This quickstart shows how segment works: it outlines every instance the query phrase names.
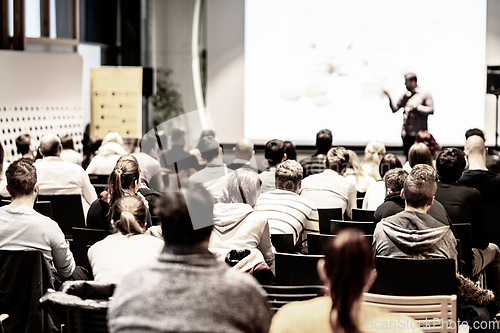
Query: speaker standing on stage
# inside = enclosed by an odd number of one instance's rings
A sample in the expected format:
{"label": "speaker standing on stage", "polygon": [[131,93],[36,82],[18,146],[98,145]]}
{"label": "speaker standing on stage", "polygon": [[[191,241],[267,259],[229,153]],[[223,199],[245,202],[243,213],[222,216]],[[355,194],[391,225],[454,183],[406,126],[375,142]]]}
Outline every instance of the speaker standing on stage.
{"label": "speaker standing on stage", "polygon": [[408,91],[404,94],[401,97],[396,104],[394,104],[388,91],[384,90],[384,94],[389,98],[389,104],[393,113],[397,112],[400,108],[404,108],[403,119],[403,123],[401,135],[402,136],[404,153],[407,158],[409,149],[414,144],[416,135],[419,131],[428,129],[427,122],[428,116],[434,113],[433,99],[430,93],[420,88],[417,84],[417,79],[416,75],[412,73],[405,74],[405,85]]}

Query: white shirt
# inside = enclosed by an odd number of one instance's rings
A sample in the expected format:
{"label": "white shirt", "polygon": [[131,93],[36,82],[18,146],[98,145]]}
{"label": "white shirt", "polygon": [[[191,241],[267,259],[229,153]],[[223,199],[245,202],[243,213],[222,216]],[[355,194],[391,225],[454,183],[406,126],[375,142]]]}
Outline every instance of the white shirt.
{"label": "white shirt", "polygon": [[127,153],[122,146],[115,142],[108,142],[108,143],[100,147],[98,151],[96,156],[92,159],[86,170],[88,174],[110,175],[114,168],[119,158]]}
{"label": "white shirt", "polygon": [[384,202],[385,196],[385,181],[379,181],[370,185],[367,190],[365,196],[363,200],[363,204],[362,209],[369,210],[375,210]]}
{"label": "white shirt", "polygon": [[83,161],[83,156],[74,150],[70,149],[63,149],[60,156],[64,161],[72,162],[73,163],[81,166]]}
{"label": "white shirt", "polygon": [[224,163],[214,161],[210,162],[212,163],[207,164],[205,168],[193,174],[189,179],[190,181],[203,184],[205,187],[215,199],[219,198],[222,190],[224,188],[226,180],[232,172]]}

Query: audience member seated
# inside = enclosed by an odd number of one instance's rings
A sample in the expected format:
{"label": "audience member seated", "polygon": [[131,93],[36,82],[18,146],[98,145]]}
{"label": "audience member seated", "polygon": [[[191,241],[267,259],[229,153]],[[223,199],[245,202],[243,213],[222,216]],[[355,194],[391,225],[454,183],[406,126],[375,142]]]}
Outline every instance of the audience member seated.
{"label": "audience member seated", "polygon": [[438,144],[433,136],[430,132],[426,130],[424,130],[417,132],[415,139],[415,143],[423,143],[428,147],[430,151],[434,161],[435,161],[436,158],[438,153],[442,150],[442,146]]}
{"label": "audience member seated", "polygon": [[88,256],[92,269],[95,281],[106,283],[110,283],[119,284],[126,275],[140,267],[155,261],[162,251],[164,244],[162,240],[152,236],[144,235],[146,225],[147,209],[141,199],[132,196],[120,197],[115,204],[111,223],[114,234],[108,236],[103,240],[96,243],[88,249]]}
{"label": "audience member seated", "polygon": [[[390,314],[374,306],[362,302],[363,293],[370,289],[376,277],[372,248],[368,240],[360,232],[349,230],[340,233],[333,242],[328,243],[325,254],[325,258],[318,261],[318,274],[330,291],[330,296],[318,297],[307,301],[293,302],[282,307],[273,318],[269,333],[302,332],[319,332],[323,333],[340,332],[414,332],[421,332],[416,322],[412,322],[411,318],[401,314]],[[385,328],[380,325],[384,323],[398,322],[406,324],[401,326],[390,325]]]}
{"label": "audience member seated", "polygon": [[[404,183],[404,187],[400,196],[405,200],[406,208],[401,212],[383,219],[376,227],[373,242],[376,255],[395,257],[412,257],[421,255],[426,257],[449,258],[457,259],[456,247],[457,243],[450,226],[445,225],[427,213],[433,203],[436,190],[436,172],[432,167],[424,164],[415,165]],[[388,176],[391,171],[386,174],[386,181]]]}
{"label": "audience member seated", "polygon": [[[369,186],[363,199],[363,204],[362,209],[369,210],[376,210],[384,201],[386,195],[385,192],[385,184],[383,180],[373,183]],[[379,167],[379,172],[382,179],[384,179],[385,174],[390,170],[397,168],[402,168],[402,163],[396,155],[392,154],[386,154],[380,162]]]}
{"label": "audience member seated", "polygon": [[377,181],[382,180],[379,172],[379,167],[380,161],[384,156],[386,152],[385,145],[381,142],[377,141],[369,142],[365,148],[365,155],[363,164],[361,166],[363,170]]}
{"label": "audience member seated", "polygon": [[[95,229],[110,230],[110,221],[113,215],[113,210],[118,199],[124,196],[135,196],[141,199],[149,209],[146,199],[137,191],[140,187],[140,171],[139,164],[133,155],[123,155],[118,160],[114,168],[109,177],[106,191],[102,192],[100,198],[94,201],[90,207],[86,221],[87,228]],[[147,212],[147,227],[151,227],[151,215],[148,208]]]}
{"label": "audience member seated", "polygon": [[351,150],[348,150],[349,155],[349,159],[348,166],[344,174],[344,177],[355,185],[357,192],[365,193],[370,185],[376,182],[373,178],[366,173],[362,168],[359,160],[355,152]]}
{"label": "audience member seated", "polygon": [[39,152],[44,158],[37,161],[34,165],[37,171],[39,190],[40,195],[57,195],[80,194],[82,197],[82,204],[84,213],[87,214],[90,204],[96,200],[97,196],[94,188],[90,181],[88,174],[79,166],[73,163],[62,160],[60,156],[62,149],[61,141],[59,137],[53,134],[48,134],[42,137],[39,148]]}
{"label": "audience member seated", "polygon": [[435,163],[431,152],[427,146],[423,143],[416,143],[410,147],[408,155],[408,161],[403,165],[403,169],[409,173],[414,166],[418,164],[425,164],[435,168]]}
{"label": "audience member seated", "polygon": [[49,218],[40,214],[33,209],[38,194],[37,177],[37,171],[29,159],[22,159],[13,162],[6,171],[7,185],[12,201],[9,205],[0,208],[0,250],[19,251],[37,250],[42,252],[59,277],[63,279],[69,278],[75,271],[75,262],[64,235],[57,223]]}
{"label": "audience member seated", "polygon": [[499,247],[495,244],[488,242],[488,236],[484,219],[484,208],[479,190],[457,183],[463,173],[466,165],[465,154],[460,150],[456,148],[446,148],[437,156],[436,165],[439,179],[435,198],[441,202],[449,215],[452,223],[471,223],[471,235],[473,252],[472,273],[474,277],[486,267],[486,271],[489,289],[493,290],[497,299],[499,299],[500,291],[500,252]]}
{"label": "audience member seated", "polygon": [[20,158],[25,158],[30,159],[34,161],[36,156],[37,150],[33,139],[30,134],[25,133],[18,136],[15,141],[16,146],[18,153],[22,155],[22,157]]}
{"label": "audience member seated", "polygon": [[268,163],[268,166],[266,170],[262,172],[259,176],[262,182],[262,186],[261,190],[262,194],[272,191],[276,188],[275,185],[275,175],[277,166],[286,159],[285,147],[283,141],[274,139],[267,142],[265,146],[265,151],[264,156]]}
{"label": "audience member seated", "polygon": [[238,141],[233,149],[234,155],[235,153],[235,158],[232,163],[227,166],[230,169],[235,170],[241,168],[247,168],[255,172],[258,172],[254,155],[255,154],[254,150],[254,146],[253,142],[247,139],[243,138]]}
{"label": "audience member seated", "polygon": [[[189,150],[189,154],[193,155],[197,159],[198,165],[199,165],[198,170],[203,168],[207,163],[206,160],[203,159],[199,150],[198,147],[195,147]],[[212,130],[204,130],[200,135],[199,142],[205,137],[206,137],[210,136],[215,138],[216,136],[214,131]]]}
{"label": "audience member seated", "polygon": [[198,145],[198,148],[201,153],[202,157],[207,163],[205,168],[193,174],[189,179],[191,182],[203,184],[207,190],[211,193],[216,202],[218,199],[224,186],[225,182],[232,171],[223,163],[222,152],[222,148],[219,143],[214,137],[209,136],[201,139]]}
{"label": "audience member seated", "polygon": [[120,135],[116,132],[109,132],[105,137],[100,147],[97,151],[95,156],[92,159],[86,170],[88,174],[109,175],[113,169],[116,164],[117,160],[123,155],[128,154],[123,147],[124,142]]}
{"label": "audience member seated", "polygon": [[186,143],[186,138],[185,131],[179,128],[173,128],[171,132],[170,138],[172,143],[171,149],[167,151],[160,155],[160,162],[163,167],[177,172],[181,170],[186,170],[193,169],[192,172],[200,169],[199,165],[195,157],[184,150]]}
{"label": "audience member seated", "polygon": [[316,136],[316,146],[317,150],[316,153],[309,157],[303,159],[299,162],[303,168],[304,172],[303,177],[304,179],[309,176],[315,174],[321,173],[325,170],[325,166],[324,161],[326,160],[326,156],[328,152],[332,147],[332,132],[327,129],[323,129],[318,132]]}
{"label": "audience member seated", "polygon": [[[213,204],[211,195],[200,185],[193,188],[183,188],[178,192],[170,192],[164,194],[155,214],[161,218],[165,247],[156,263],[130,273],[116,289],[108,311],[110,332],[138,331],[147,332],[268,332],[271,316],[265,292],[254,278],[245,273],[229,269],[227,265],[216,260],[215,256],[207,248],[213,225],[206,226],[208,221],[213,221]],[[206,227],[197,228],[202,225]]]}
{"label": "audience member seated", "polygon": [[[245,271],[260,272],[264,270],[274,270],[274,255],[271,243],[269,227],[266,213],[258,212],[253,209],[260,194],[261,182],[257,173],[245,168],[240,168],[229,176],[218,203],[214,206],[214,227],[208,249],[215,254],[219,260],[228,262],[232,267]],[[268,280],[263,280],[267,276],[260,273],[254,275],[262,284],[269,284],[273,282],[273,273]],[[231,250],[235,250],[239,253],[245,250],[249,250],[245,257],[231,260]]]}
{"label": "audience member seated", "polygon": [[4,162],[5,154],[3,146],[0,141],[0,196],[3,197],[9,197],[10,195],[7,190],[6,185],[7,187],[6,175],[5,177],[5,172],[7,169],[9,164],[5,163]]}
{"label": "audience member seated", "polygon": [[297,157],[296,148],[292,141],[284,141],[285,149],[285,153],[287,157],[288,160],[297,160]]}
{"label": "audience member seated", "polygon": [[326,169],[321,173],[307,177],[302,183],[302,188],[300,192],[301,197],[305,198],[313,202],[317,208],[331,208],[342,207],[342,213],[352,218],[352,209],[356,207],[356,188],[353,183],[345,179],[342,175],[345,171],[349,162],[349,153],[344,147],[336,147],[329,150],[325,162]]}
{"label": "audience member seated", "polygon": [[297,161],[288,160],[278,165],[275,175],[275,179],[276,189],[267,193],[260,195],[255,206],[255,210],[263,213],[267,216],[271,234],[292,234],[295,244],[299,247],[307,248],[307,233],[319,233],[319,222],[317,209],[315,204],[302,196],[298,195],[301,185],[303,171],[301,166]]}
{"label": "audience member seated", "polygon": [[158,145],[156,136],[150,135],[145,135],[140,142],[140,151],[133,154],[139,164],[141,171],[141,178],[147,182],[148,187],[154,190],[158,191],[162,191],[164,187],[161,171],[161,167],[160,162],[156,159],[157,155]]}
{"label": "audience member seated", "polygon": [[[400,168],[396,168],[387,172],[384,177],[384,180],[386,188],[386,197],[383,204],[377,208],[374,214],[374,222],[377,223],[386,218],[392,216],[405,210],[405,200],[401,192],[403,190],[408,174],[407,172]],[[443,205],[437,200],[433,200],[429,210],[426,213],[431,216],[442,224],[449,226],[452,230],[453,234],[456,234],[451,221]]]}
{"label": "audience member seated", "polygon": [[75,151],[75,148],[73,138],[69,135],[65,135],[62,139],[61,137],[61,142],[63,149],[61,153],[60,157],[65,161],[71,162],[80,166],[82,166],[83,158],[83,156],[79,153]]}

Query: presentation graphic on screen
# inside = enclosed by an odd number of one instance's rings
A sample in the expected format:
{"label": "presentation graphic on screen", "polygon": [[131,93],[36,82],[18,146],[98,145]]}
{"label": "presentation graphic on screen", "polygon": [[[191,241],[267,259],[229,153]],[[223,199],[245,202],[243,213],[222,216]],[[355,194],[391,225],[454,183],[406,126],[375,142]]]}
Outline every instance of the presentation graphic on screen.
{"label": "presentation graphic on screen", "polygon": [[254,140],[268,140],[271,132],[275,138],[292,140],[297,143],[313,141],[317,131],[323,128],[331,128],[336,144],[363,144],[376,139],[390,145],[400,145],[403,109],[393,114],[383,90],[388,91],[395,103],[405,92],[404,73],[413,72],[418,76],[418,85],[433,96],[435,113],[428,118],[429,130],[441,144],[463,144],[465,130],[474,127],[484,128],[486,16],[486,0],[421,0],[417,2],[397,0],[358,0],[352,1],[330,0],[252,0],[245,3],[244,136]]}

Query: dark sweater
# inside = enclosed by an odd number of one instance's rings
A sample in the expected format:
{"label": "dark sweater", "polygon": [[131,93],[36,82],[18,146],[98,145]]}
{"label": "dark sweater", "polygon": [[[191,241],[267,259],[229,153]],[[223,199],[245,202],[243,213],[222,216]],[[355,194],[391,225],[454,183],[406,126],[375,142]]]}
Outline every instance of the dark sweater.
{"label": "dark sweater", "polygon": [[471,228],[472,248],[486,249],[488,245],[488,237],[485,224],[484,215],[484,209],[482,199],[478,190],[458,183],[452,184],[437,182],[438,187],[435,198],[443,205],[449,216],[453,224],[460,223],[471,223]]}
{"label": "dark sweater", "polygon": [[495,173],[490,171],[478,170],[466,170],[463,175],[458,181],[460,183],[467,186],[476,188],[481,194],[484,203],[500,203],[500,174]]}
{"label": "dark sweater", "polygon": [[[87,215],[86,224],[87,228],[93,229],[110,230],[111,226],[107,216],[109,211],[109,204],[99,198],[92,203],[90,207]],[[147,208],[147,217],[146,221],[147,225],[146,228],[152,227],[152,222],[150,213]]]}

